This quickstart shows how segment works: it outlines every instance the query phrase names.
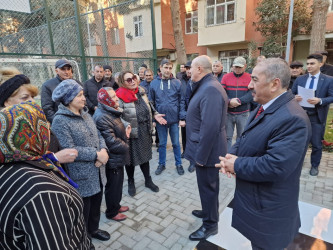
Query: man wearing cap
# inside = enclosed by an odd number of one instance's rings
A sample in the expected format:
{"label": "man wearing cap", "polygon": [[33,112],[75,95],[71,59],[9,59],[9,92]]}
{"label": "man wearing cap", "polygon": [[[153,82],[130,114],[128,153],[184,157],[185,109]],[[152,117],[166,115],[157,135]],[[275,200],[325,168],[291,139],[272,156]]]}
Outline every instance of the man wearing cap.
{"label": "man wearing cap", "polygon": [[304,66],[302,62],[297,61],[293,61],[290,65],[291,81],[290,79],[289,89],[292,89],[293,84],[297,77],[301,75],[303,75],[303,66]]}
{"label": "man wearing cap", "polygon": [[113,88],[115,84],[115,80],[113,76],[112,75],[112,67],[108,65],[104,65],[103,67],[104,71],[104,78],[105,80],[110,82],[112,86]]}
{"label": "man wearing cap", "polygon": [[58,102],[54,102],[52,99],[52,94],[55,88],[64,80],[68,79],[72,79],[73,75],[73,70],[71,65],[69,61],[65,59],[60,59],[62,60],[58,60],[55,64],[55,71],[57,75],[56,77],[49,80],[44,83],[43,84],[41,90],[41,103],[42,107],[47,119],[51,124],[60,103]]}
{"label": "man wearing cap", "polygon": [[93,115],[98,106],[97,95],[98,91],[103,87],[112,87],[112,86],[111,82],[104,79],[104,68],[100,65],[96,65],[94,68],[93,74],[94,74],[92,78],[86,81],[83,86],[84,90],[84,94],[86,98],[87,106],[89,110],[89,114]]}
{"label": "man wearing cap", "polygon": [[221,84],[221,82],[224,74],[223,73],[223,66],[221,62],[221,61],[218,60],[214,62],[212,66],[212,73],[217,79]]}
{"label": "man wearing cap", "polygon": [[314,53],[318,53],[322,55],[323,57],[323,64],[320,69],[321,73],[331,76],[333,76],[333,65],[326,63],[327,58],[328,54],[328,52],[326,51],[318,51]]}
{"label": "man wearing cap", "polygon": [[237,132],[237,138],[239,138],[244,129],[247,120],[249,115],[250,108],[250,104],[252,100],[252,96],[250,90],[249,92],[248,86],[251,80],[251,75],[245,72],[246,64],[246,60],[242,57],[237,57],[233,62],[232,68],[233,72],[231,72],[223,76],[222,81],[222,85],[225,89],[229,99],[228,111],[227,116],[227,126],[226,124],[227,138],[228,150],[231,148],[234,131],[234,127],[236,126]]}
{"label": "man wearing cap", "polygon": [[306,102],[313,105],[312,107],[303,107],[307,114],[310,120],[312,129],[312,134],[310,142],[312,146],[311,159],[311,166],[310,175],[317,176],[319,172],[318,167],[319,167],[322,155],[322,142],[325,131],[325,128],[329,106],[333,101],[333,78],[322,73],[320,71],[322,64],[323,56],[320,54],[310,54],[307,58],[307,70],[308,74],[301,76],[296,79],[292,88],[292,91],[295,96],[295,98],[299,103],[303,98],[299,93],[298,86],[314,91],[314,97],[307,99]]}

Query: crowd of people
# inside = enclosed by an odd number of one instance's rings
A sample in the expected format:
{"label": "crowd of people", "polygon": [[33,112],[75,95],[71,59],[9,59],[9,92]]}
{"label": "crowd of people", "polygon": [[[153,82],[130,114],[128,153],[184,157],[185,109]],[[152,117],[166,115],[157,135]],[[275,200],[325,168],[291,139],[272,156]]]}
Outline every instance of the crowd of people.
{"label": "crowd of people", "polygon": [[[296,61],[288,65],[283,59],[258,57],[256,66],[247,73],[246,59],[240,56],[234,59],[231,72],[224,74],[222,62],[218,61],[212,62],[208,56],[200,56],[182,65],[175,79],[172,73],[173,63],[166,58],[161,61],[157,76],[145,64],[139,68],[138,75],[130,71],[119,72],[113,76],[112,67],[108,65],[94,65],[92,77],[83,83],[73,79],[73,67],[67,59],[58,60],[55,64],[56,77],[44,82],[41,89],[41,108],[34,101],[39,89],[25,76],[14,67],[4,67],[0,69],[0,188],[0,214],[0,246],[6,249],[54,249],[94,249],[91,238],[107,241],[111,235],[106,231],[99,229],[100,211],[104,189],[107,220],[122,221],[128,217],[124,214],[130,207],[121,205],[125,168],[128,179],[128,194],[133,197],[137,194],[134,177],[135,168],[139,165],[145,180],[145,187],[156,193],[161,189],[153,182],[150,167],[154,137],[159,156],[154,175],[160,175],[166,168],[166,147],[169,133],[172,144],[176,170],[179,175],[185,174],[181,158],[186,158],[190,163],[188,171],[196,173],[202,209],[192,211],[193,215],[202,219],[202,226],[190,235],[190,240],[202,240],[218,232],[218,219],[219,171],[236,178],[237,185],[233,202],[233,226],[251,241],[253,249],[284,249],[293,238],[300,227],[298,205],[299,178],[309,141],[312,145],[310,176],[318,175],[322,149],[322,144],[329,105],[333,99],[333,66],[326,63],[327,52],[323,51],[307,56],[306,73],[302,63]],[[100,166],[105,166],[106,186],[102,184]],[[303,100],[304,89],[312,91],[312,97]],[[236,126],[236,143],[232,143]],[[182,140],[182,149],[180,143],[180,131]]]}

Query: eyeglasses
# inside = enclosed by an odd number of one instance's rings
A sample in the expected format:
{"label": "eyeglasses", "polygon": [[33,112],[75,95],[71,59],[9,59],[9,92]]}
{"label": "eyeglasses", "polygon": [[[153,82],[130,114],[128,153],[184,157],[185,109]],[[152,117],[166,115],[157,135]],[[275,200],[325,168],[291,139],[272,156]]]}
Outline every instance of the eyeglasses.
{"label": "eyeglasses", "polygon": [[126,81],[128,83],[132,83],[132,81],[136,81],[137,79],[137,78],[134,74],[132,78],[127,78]]}

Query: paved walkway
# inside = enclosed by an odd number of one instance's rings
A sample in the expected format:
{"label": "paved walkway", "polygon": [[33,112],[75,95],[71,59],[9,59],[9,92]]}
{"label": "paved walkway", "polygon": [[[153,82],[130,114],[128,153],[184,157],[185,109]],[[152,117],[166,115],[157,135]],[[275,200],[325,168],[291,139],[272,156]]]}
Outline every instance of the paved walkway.
{"label": "paved walkway", "polygon": [[[102,212],[100,228],[107,231],[111,234],[111,240],[103,242],[96,240],[92,241],[97,249],[151,249],[155,250],[172,249],[194,249],[198,242],[193,242],[188,240],[189,234],[201,226],[201,220],[191,215],[192,210],[201,208],[196,180],[196,174],[187,172],[189,163],[185,160],[182,162],[186,173],[182,176],[178,175],[175,168],[173,155],[171,145],[168,145],[166,170],[158,177],[154,174],[158,161],[158,154],[153,146],[153,158],[150,162],[151,166],[151,173],[153,180],[160,188],[159,192],[155,193],[144,187],[144,179],[139,166],[135,171],[135,182],[137,189],[137,195],[131,198],[127,192],[127,178],[125,173],[122,205],[126,205],[130,207],[130,211],[124,213],[129,217],[125,221],[119,222],[108,220]],[[333,153],[324,153],[318,177],[309,176],[309,152],[305,160],[301,178],[301,185],[300,200],[328,208],[333,209]],[[234,185],[234,178],[229,179],[221,174],[220,183],[220,212],[224,211],[223,210],[233,197]],[[102,211],[105,212],[105,204],[103,200]]]}

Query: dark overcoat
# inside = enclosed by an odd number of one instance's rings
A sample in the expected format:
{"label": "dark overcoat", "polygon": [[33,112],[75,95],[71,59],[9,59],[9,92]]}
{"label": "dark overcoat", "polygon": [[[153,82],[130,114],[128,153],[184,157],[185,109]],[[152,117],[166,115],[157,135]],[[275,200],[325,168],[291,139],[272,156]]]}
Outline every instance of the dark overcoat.
{"label": "dark overcoat", "polygon": [[215,167],[215,164],[219,162],[219,156],[224,156],[227,151],[225,126],[228,102],[228,98],[224,89],[222,86],[212,74],[206,74],[199,82],[193,83],[193,87],[188,109],[187,111],[186,130],[187,140],[186,145],[185,158],[192,162],[198,163],[204,166],[211,167]]}
{"label": "dark overcoat", "polygon": [[246,126],[241,136],[229,152],[238,156],[234,165],[236,176],[236,185],[233,208],[232,226],[245,236],[255,245],[264,249],[276,249],[286,247],[293,239],[300,227],[300,218],[298,204],[300,177],[302,167],[311,134],[311,126],[308,116],[294,98],[293,94],[289,91],[279,97],[262,113],[255,120],[254,118],[259,107],[251,113]]}

